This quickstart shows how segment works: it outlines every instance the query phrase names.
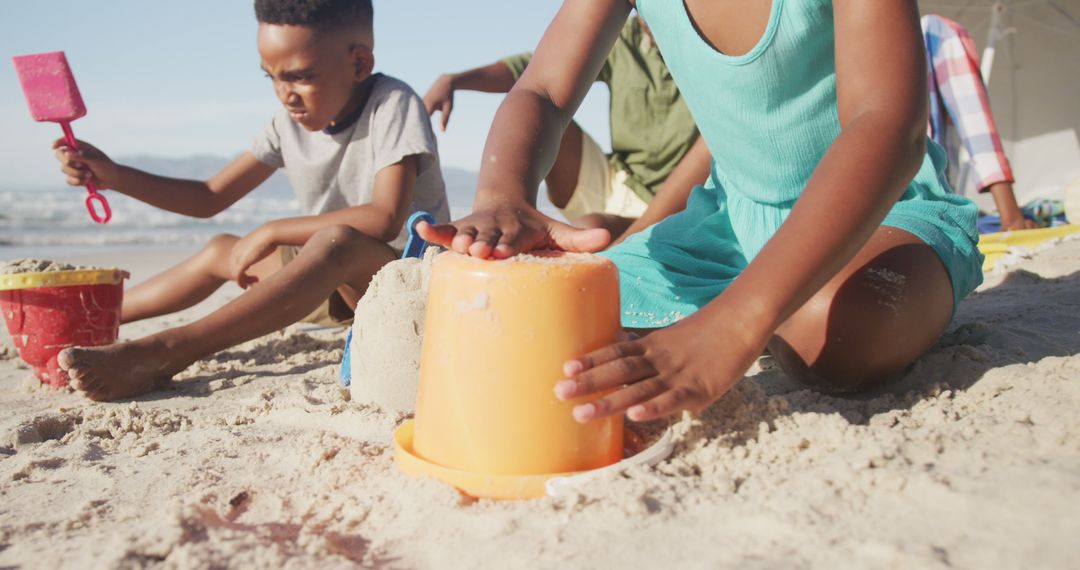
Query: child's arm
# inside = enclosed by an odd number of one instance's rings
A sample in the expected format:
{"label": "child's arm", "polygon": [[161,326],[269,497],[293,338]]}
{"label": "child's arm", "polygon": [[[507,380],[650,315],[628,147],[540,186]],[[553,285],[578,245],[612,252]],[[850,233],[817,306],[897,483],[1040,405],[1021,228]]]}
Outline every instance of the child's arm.
{"label": "child's arm", "polygon": [[520,251],[543,248],[553,248],[574,251],[595,251],[610,242],[610,235],[603,229],[580,230],[553,220],[539,213],[534,206],[539,185],[554,163],[563,131],[600,71],[630,11],[630,5],[624,0],[566,0],[547,30],[528,67],[499,107],[485,146],[473,214],[452,224],[431,227],[423,222],[417,228],[425,239],[477,257],[508,257]]}
{"label": "child's arm", "polygon": [[700,410],[715,401],[739,380],[781,324],[848,263],[864,245],[905,190],[925,158],[927,99],[925,60],[915,2],[908,0],[834,0],[836,75],[841,133],[821,160],[787,220],[737,279],[719,296],[700,311],[674,325],[637,340],[615,344],[567,363],[565,371],[571,380],[560,382],[555,391],[560,398],[576,398],[615,387],[617,391],[592,403],[576,407],[574,413],[579,422],[624,412],[633,420],[643,421],[685,410]]}
{"label": "child's arm", "polygon": [[325,228],[336,225],[349,226],[370,237],[383,242],[390,242],[398,236],[409,214],[415,183],[418,175],[419,159],[418,155],[411,155],[378,171],[375,176],[372,201],[366,204],[317,215],[294,217],[270,221],[242,238],[233,248],[230,261],[232,278],[243,288],[256,281],[246,270],[271,253],[280,245],[303,245],[316,233]]}
{"label": "child's arm", "polygon": [[998,181],[985,188],[992,195],[1000,220],[1001,231],[1032,229],[1041,227],[1039,223],[1024,216],[1016,198],[1011,181]]}
{"label": "child's arm", "polygon": [[[931,43],[937,47],[928,51],[932,68],[946,71],[936,74],[937,92],[969,156],[971,169],[980,192],[991,192],[1004,231],[1037,228],[1040,224],[1024,217],[1015,197],[1012,185],[1014,178],[1009,160],[1006,156],[990,104],[985,83],[980,70],[979,57],[973,40],[968,30],[955,22],[935,16],[928,16],[936,42]],[[958,188],[961,193],[966,189]]]}
{"label": "child's arm", "polygon": [[276,169],[259,161],[247,151],[225,167],[208,181],[202,181],[172,178],[155,175],[113,162],[107,155],[92,145],[79,140],[80,149],[78,153],[72,152],[62,138],[52,144],[68,183],[75,186],[84,186],[90,177],[100,189],[111,189],[156,207],[179,214],[200,218],[209,218],[226,209],[271,176]]}
{"label": "child's arm", "polygon": [[441,130],[445,132],[453,106],[454,92],[458,90],[467,90],[491,93],[505,93],[511,90],[515,82],[515,78],[510,68],[501,61],[462,72],[441,75],[429,89],[423,98],[426,109],[429,115],[433,115],[437,111],[441,111],[442,115],[440,126]]}
{"label": "child's arm", "polygon": [[612,245],[619,243],[628,237],[686,208],[689,195],[696,186],[704,183],[708,177],[712,158],[703,138],[699,137],[666,179],[641,217],[634,221]]}

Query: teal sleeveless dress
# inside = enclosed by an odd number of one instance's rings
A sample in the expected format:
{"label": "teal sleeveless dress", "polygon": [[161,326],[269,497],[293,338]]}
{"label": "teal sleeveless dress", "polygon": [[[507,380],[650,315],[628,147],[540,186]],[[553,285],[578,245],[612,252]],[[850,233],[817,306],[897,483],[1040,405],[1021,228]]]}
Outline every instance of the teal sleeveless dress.
{"label": "teal sleeveless dress", "polygon": [[[685,210],[637,234],[603,254],[619,266],[624,328],[655,328],[667,326],[695,312],[720,294],[745,269],[785,220],[822,157],[840,133],[835,76],[833,12],[831,0],[773,0],[769,22],[763,36],[752,50],[742,56],[727,56],[712,48],[697,32],[681,0],[637,0],[637,10],[646,21],[714,158],[708,180],[692,192]],[[932,247],[944,263],[952,282],[955,305],[982,282],[982,257],[977,248],[977,208],[970,200],[952,193],[945,178],[946,158],[941,147],[929,140],[927,154],[917,175],[882,223],[912,233]]]}

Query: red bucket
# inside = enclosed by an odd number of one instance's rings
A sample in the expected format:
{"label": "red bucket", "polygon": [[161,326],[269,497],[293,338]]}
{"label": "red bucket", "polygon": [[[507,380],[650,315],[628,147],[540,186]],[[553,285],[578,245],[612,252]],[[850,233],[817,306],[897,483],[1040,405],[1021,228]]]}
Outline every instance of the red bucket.
{"label": "red bucket", "polygon": [[126,272],[116,269],[101,270],[80,270],[0,275],[0,306],[9,331],[20,356],[32,369],[40,381],[56,389],[68,384],[68,375],[57,366],[57,354],[64,349],[75,346],[101,346],[116,342],[120,321],[124,278],[129,277]]}

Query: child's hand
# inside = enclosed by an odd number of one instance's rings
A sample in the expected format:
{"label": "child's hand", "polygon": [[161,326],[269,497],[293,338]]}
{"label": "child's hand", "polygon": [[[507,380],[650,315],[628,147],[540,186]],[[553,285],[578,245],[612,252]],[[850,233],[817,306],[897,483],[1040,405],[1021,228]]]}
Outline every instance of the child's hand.
{"label": "child's hand", "polygon": [[248,273],[248,269],[257,262],[265,258],[276,250],[277,245],[269,228],[264,225],[240,239],[232,248],[230,256],[230,274],[241,288],[246,289],[251,285],[258,282],[258,277]]}
{"label": "child's hand", "polygon": [[60,162],[62,171],[66,177],[67,183],[73,186],[86,186],[88,181],[92,179],[98,190],[115,188],[120,168],[104,153],[92,145],[78,139],[79,151],[75,151],[69,148],[65,139],[61,138],[54,141],[52,147],[55,151],[56,158]]}
{"label": "child's hand", "polygon": [[555,384],[555,396],[562,400],[584,397],[614,388],[614,392],[592,402],[576,406],[573,410],[573,417],[581,423],[625,412],[632,421],[647,421],[684,410],[699,411],[716,401],[736,383],[765,347],[742,342],[733,335],[719,335],[715,327],[709,328],[709,321],[692,316],[670,327],[658,330],[639,339],[613,344],[566,363],[563,371],[569,379]]}
{"label": "child's hand", "polygon": [[454,90],[452,82],[452,76],[444,74],[438,78],[423,98],[424,103],[429,116],[434,115],[435,111],[440,111],[442,115],[440,123],[441,130],[445,132],[453,108],[454,98]]}
{"label": "child's hand", "polygon": [[1020,214],[1019,217],[1009,218],[1003,215],[1000,219],[1000,231],[1008,231],[1019,230],[1036,229],[1042,227],[1039,223],[1034,220],[1027,218]]}
{"label": "child's hand", "polygon": [[991,185],[986,189],[993,197],[994,203],[1000,217],[1000,231],[1007,231],[1033,229],[1041,227],[1040,223],[1025,217],[1017,201],[1012,183],[1008,181],[1000,181]]}
{"label": "child's hand", "polygon": [[428,242],[437,244],[460,253],[482,258],[504,259],[522,252],[544,249],[551,249],[575,252],[593,252],[602,249],[612,238],[606,229],[580,229],[554,220],[526,204],[516,205],[500,204],[495,206],[478,208],[471,214],[455,222],[434,226],[422,221],[416,227],[419,235]]}

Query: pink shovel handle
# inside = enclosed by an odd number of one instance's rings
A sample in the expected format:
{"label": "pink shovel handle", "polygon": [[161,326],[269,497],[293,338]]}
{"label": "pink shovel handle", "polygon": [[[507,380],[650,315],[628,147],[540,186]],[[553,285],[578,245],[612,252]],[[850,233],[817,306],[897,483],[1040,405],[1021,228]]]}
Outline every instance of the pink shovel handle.
{"label": "pink shovel handle", "polygon": [[[98,192],[92,180],[88,178],[86,186],[89,193],[85,201],[86,207],[92,219],[97,223],[104,224],[109,222],[112,214],[111,209],[105,197]],[[78,151],[79,147],[69,123],[67,122],[61,122],[60,124],[63,130],[68,147],[74,151]],[[103,212],[103,214],[98,214],[98,205]]]}
{"label": "pink shovel handle", "polygon": [[[94,189],[91,182],[88,186],[89,193],[85,201],[86,207],[90,215],[95,222],[101,224],[105,224],[109,222],[112,214],[111,209],[105,197]],[[98,205],[104,214],[98,214]]]}

